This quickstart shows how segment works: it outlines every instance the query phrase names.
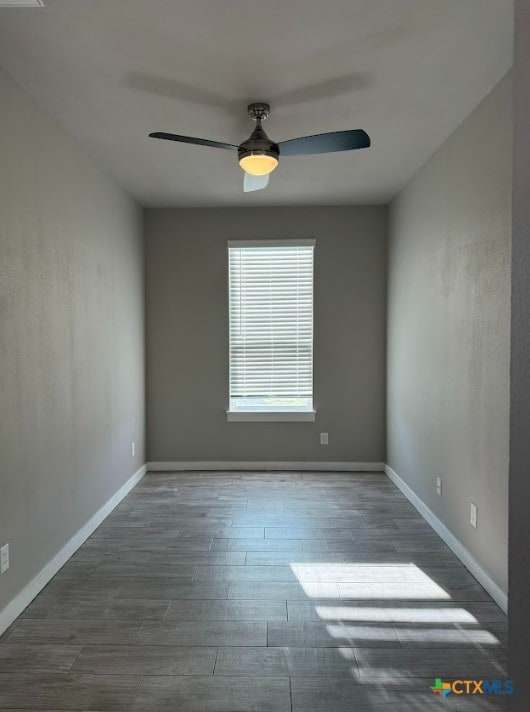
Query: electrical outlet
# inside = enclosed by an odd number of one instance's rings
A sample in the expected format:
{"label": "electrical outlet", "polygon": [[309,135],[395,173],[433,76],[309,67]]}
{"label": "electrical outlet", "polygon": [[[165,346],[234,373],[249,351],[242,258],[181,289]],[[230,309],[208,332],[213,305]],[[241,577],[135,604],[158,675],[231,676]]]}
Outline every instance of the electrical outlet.
{"label": "electrical outlet", "polygon": [[475,528],[477,528],[477,506],[472,503],[471,502],[470,509],[470,524]]}
{"label": "electrical outlet", "polygon": [[442,496],[442,481],[440,477],[437,477],[436,480],[436,493],[438,496]]}
{"label": "electrical outlet", "polygon": [[323,445],[328,445],[328,433],[320,433],[320,444]]}
{"label": "electrical outlet", "polygon": [[131,454],[133,458],[135,455],[135,442],[132,442],[131,450]]}
{"label": "electrical outlet", "polygon": [[0,574],[2,574],[9,569],[9,544],[6,544],[0,548]]}

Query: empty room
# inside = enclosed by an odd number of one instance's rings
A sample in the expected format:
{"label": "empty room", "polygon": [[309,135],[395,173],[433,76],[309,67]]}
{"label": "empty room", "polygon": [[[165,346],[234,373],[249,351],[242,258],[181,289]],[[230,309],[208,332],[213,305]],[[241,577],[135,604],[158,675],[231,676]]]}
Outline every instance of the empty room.
{"label": "empty room", "polygon": [[530,0],[105,0],[0,0],[0,712],[369,712],[528,710],[530,563],[530,319]]}

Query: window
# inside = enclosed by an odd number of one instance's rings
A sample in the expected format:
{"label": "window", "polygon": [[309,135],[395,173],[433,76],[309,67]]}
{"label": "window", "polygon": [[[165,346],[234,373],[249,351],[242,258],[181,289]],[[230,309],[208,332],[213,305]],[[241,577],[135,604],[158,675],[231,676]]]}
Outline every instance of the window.
{"label": "window", "polygon": [[250,242],[229,241],[230,400],[228,420],[314,420],[313,399],[313,272],[314,240],[270,240]]}

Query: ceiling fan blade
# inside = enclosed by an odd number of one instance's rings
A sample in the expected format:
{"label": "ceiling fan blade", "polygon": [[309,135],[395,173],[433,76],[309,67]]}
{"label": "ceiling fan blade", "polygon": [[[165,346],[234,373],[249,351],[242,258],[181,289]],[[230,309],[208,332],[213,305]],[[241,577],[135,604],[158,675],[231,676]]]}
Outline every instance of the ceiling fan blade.
{"label": "ceiling fan blade", "polygon": [[296,138],[278,143],[280,150],[280,156],[287,156],[321,154],[366,148],[371,145],[370,136],[363,130],[347,130]]}
{"label": "ceiling fan blade", "polygon": [[244,192],[251,192],[259,190],[266,188],[269,182],[269,174],[258,176],[245,172],[244,179]]}
{"label": "ceiling fan blade", "polygon": [[236,145],[225,143],[199,138],[184,136],[161,132],[149,133],[149,137],[191,144],[214,147],[237,152],[238,146]]}

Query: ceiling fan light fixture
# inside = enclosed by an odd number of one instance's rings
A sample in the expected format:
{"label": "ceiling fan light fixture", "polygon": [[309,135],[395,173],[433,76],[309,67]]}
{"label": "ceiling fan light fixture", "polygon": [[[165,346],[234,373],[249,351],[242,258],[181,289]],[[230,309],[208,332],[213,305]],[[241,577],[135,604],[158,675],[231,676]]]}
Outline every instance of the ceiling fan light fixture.
{"label": "ceiling fan light fixture", "polygon": [[276,156],[263,152],[250,152],[240,157],[239,162],[240,166],[244,171],[253,175],[260,176],[269,174],[277,168],[279,162]]}
{"label": "ceiling fan light fixture", "polygon": [[238,147],[238,156],[240,167],[247,173],[257,176],[262,176],[270,174],[278,165],[280,153],[278,145],[269,138],[262,127],[262,120],[267,117],[270,107],[266,104],[251,104],[248,108],[249,114],[256,122],[256,126],[249,138]]}
{"label": "ceiling fan light fixture", "polygon": [[269,175],[278,167],[280,156],[304,156],[355,150],[369,147],[371,143],[370,138],[366,132],[360,129],[330,132],[291,139],[277,143],[268,137],[262,126],[262,122],[269,116],[270,106],[263,102],[254,102],[247,107],[248,116],[257,124],[249,137],[238,146],[234,144],[163,132],[149,133],[150,137],[189,144],[207,146],[237,152],[239,164],[245,173],[243,184],[244,192],[253,192],[265,188],[269,182]]}

